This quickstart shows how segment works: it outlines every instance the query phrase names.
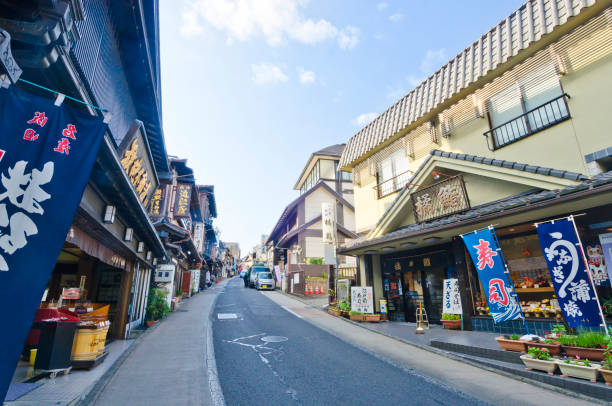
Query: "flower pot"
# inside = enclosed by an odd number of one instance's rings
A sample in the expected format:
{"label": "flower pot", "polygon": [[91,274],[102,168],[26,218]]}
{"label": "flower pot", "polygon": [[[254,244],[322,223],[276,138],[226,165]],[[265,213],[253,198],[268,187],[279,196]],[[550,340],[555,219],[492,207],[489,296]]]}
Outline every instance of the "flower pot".
{"label": "flower pot", "polygon": [[340,317],[341,313],[341,311],[339,310],[332,309],[328,309],[328,313],[329,313],[335,316]]}
{"label": "flower pot", "polygon": [[527,342],[526,344],[527,350],[532,347],[535,347],[541,349],[548,349],[549,353],[553,356],[560,356],[561,354],[561,344],[559,343],[554,343],[550,344],[539,342]]}
{"label": "flower pot", "polygon": [[350,320],[355,321],[363,321],[365,320],[365,316],[360,314],[358,315],[349,315]]}
{"label": "flower pot", "polygon": [[600,367],[599,370],[600,371],[605,382],[607,386],[612,386],[612,369],[608,369],[604,367]]}
{"label": "flower pot", "polygon": [[342,317],[349,318],[349,312],[347,311],[340,311],[341,318]]}
{"label": "flower pot", "polygon": [[461,328],[461,320],[441,320],[441,322],[446,329],[450,329],[457,330]]}
{"label": "flower pot", "polygon": [[378,314],[366,314],[368,315],[364,315],[364,321],[369,322],[379,322],[380,320],[380,315]]}
{"label": "flower pot", "polygon": [[527,370],[531,370],[533,369],[543,371],[547,373],[552,376],[557,368],[556,360],[541,360],[533,358],[531,355],[526,354],[520,356],[520,357],[524,364]]}
{"label": "flower pot", "polygon": [[563,349],[568,357],[584,359],[587,359],[591,361],[602,361],[604,358],[604,349],[569,346],[562,345]]}
{"label": "flower pot", "polygon": [[598,370],[601,366],[598,364],[591,364],[593,365],[588,367],[586,366],[568,364],[560,360],[556,360],[557,363],[561,371],[563,378],[568,376],[588,380],[592,382],[596,382]]}
{"label": "flower pot", "polygon": [[496,337],[497,342],[502,350],[519,352],[523,352],[523,353],[527,352],[526,347],[526,343],[520,340],[516,340],[506,339],[502,337]]}
{"label": "flower pot", "polygon": [[158,322],[157,320],[147,320],[146,323],[147,327],[149,328]]}

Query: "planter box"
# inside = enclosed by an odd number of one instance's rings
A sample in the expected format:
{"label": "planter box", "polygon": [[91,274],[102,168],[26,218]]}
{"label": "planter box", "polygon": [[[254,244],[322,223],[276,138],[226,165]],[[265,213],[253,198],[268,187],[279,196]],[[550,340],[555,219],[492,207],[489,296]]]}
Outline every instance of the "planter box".
{"label": "planter box", "polygon": [[328,313],[335,316],[340,317],[341,313],[341,311],[333,309],[328,309]]}
{"label": "planter box", "polygon": [[561,354],[561,344],[559,343],[550,344],[539,342],[527,342],[526,344],[527,350],[532,347],[535,347],[541,349],[548,349],[549,353],[553,356],[560,356]]}
{"label": "planter box", "polygon": [[543,371],[547,373],[552,376],[557,368],[556,360],[543,360],[535,359],[530,355],[527,354],[519,356],[525,365],[527,371],[533,369]]}
{"label": "planter box", "polygon": [[446,329],[450,329],[457,330],[461,328],[461,320],[441,320],[441,322]]}
{"label": "planter box", "polygon": [[612,370],[602,367],[598,369],[600,371],[605,382],[607,386],[612,386]]}
{"label": "planter box", "polygon": [[590,361],[604,361],[604,349],[590,348],[570,346],[562,345],[563,349],[568,357],[577,358],[575,357],[580,357],[580,359],[587,359]]}
{"label": "planter box", "polygon": [[559,360],[556,361],[561,371],[563,378],[568,376],[588,380],[592,382],[596,382],[598,370],[601,365],[593,364],[589,367],[577,365],[569,364]]}
{"label": "planter box", "polygon": [[157,320],[153,321],[148,320],[147,319],[146,324],[149,329],[151,327],[158,322]]}
{"label": "planter box", "polygon": [[349,318],[349,312],[347,311],[340,311],[341,318],[342,317]]}
{"label": "planter box", "polygon": [[520,340],[516,340],[506,339],[502,337],[496,337],[496,341],[502,350],[519,352],[523,352],[523,353],[527,352],[526,347],[526,343]]}
{"label": "planter box", "polygon": [[368,314],[366,315],[349,315],[350,320],[354,321],[365,322],[379,322],[380,320],[380,315],[376,314]]}

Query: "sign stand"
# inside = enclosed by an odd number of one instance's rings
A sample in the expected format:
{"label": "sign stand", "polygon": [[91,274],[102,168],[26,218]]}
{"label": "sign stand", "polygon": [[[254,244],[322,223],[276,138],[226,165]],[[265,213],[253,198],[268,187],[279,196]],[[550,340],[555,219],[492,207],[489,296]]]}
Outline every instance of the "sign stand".
{"label": "sign stand", "polygon": [[504,256],[498,239],[494,227],[491,225],[488,227],[492,234],[497,248],[496,249],[499,254],[502,261],[504,265],[505,270],[505,274],[513,290],[513,295],[515,299],[519,306],[521,313],[525,329],[528,335],[530,334],[529,330],[526,323],[526,319],[519,301],[515,286],[514,285],[512,279],[510,275],[509,268],[506,261]]}

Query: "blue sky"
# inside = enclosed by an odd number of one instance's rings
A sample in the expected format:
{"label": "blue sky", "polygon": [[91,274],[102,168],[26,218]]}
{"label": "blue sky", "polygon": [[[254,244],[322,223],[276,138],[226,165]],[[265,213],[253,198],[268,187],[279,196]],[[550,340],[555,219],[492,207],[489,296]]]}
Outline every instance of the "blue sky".
{"label": "blue sky", "polygon": [[416,85],[521,5],[520,0],[401,1],[332,0],[160,0],[163,119],[168,153],[188,159],[199,183],[215,185],[219,227],[223,241],[239,241],[243,253],[259,242],[261,234],[270,232],[285,206],[300,194],[292,189],[311,152],[336,143],[344,143],[378,113],[382,112]]}

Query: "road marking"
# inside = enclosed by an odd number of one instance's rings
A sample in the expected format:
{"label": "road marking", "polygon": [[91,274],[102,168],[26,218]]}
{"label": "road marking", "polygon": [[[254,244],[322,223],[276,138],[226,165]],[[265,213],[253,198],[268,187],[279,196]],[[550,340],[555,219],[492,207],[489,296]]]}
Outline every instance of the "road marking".
{"label": "road marking", "polygon": [[288,312],[301,319],[303,318],[302,316],[289,309],[289,308],[285,306],[280,306]]}
{"label": "road marking", "polygon": [[260,338],[261,341],[268,342],[272,342],[274,343],[287,341],[288,339],[287,337],[279,336],[267,336]]}
{"label": "road marking", "polygon": [[218,313],[217,316],[219,320],[233,319],[237,319],[237,315],[234,313]]}
{"label": "road marking", "polygon": [[206,323],[206,365],[210,391],[212,400],[214,406],[226,406],[224,396],[220,385],[217,368],[213,341],[212,324],[212,318],[210,317],[216,303],[216,298],[215,298],[210,308],[210,312],[208,318],[208,323]]}

